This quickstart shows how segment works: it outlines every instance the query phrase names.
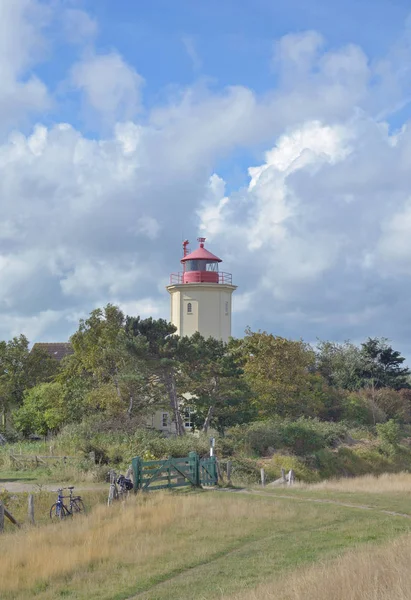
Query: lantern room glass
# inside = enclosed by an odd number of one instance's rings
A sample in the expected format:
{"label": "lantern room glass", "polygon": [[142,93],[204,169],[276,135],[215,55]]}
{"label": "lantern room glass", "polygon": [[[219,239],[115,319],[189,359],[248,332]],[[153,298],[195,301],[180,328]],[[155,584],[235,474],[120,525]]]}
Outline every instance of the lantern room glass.
{"label": "lantern room glass", "polygon": [[194,259],[185,261],[185,272],[192,271],[209,271],[218,272],[218,262],[214,261],[210,261],[203,259]]}

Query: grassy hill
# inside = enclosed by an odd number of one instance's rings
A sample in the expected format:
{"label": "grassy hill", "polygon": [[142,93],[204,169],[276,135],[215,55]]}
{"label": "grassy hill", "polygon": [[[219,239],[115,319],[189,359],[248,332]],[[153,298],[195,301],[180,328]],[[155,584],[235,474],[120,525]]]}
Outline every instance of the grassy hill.
{"label": "grassy hill", "polygon": [[[403,570],[399,581],[398,570],[390,570],[398,553],[407,552],[411,544],[411,475],[403,474],[276,490],[260,489],[237,491],[182,492],[170,494],[153,493],[132,498],[125,505],[117,504],[110,508],[98,503],[87,516],[57,524],[46,524],[6,534],[1,538],[0,593],[2,600],[37,598],[48,600],[59,598],[114,600],[137,598],[145,600],[177,599],[181,600],[222,598],[226,600],[282,598],[291,600],[336,598],[365,599],[407,598],[406,594],[384,596],[385,590],[409,586],[409,577]],[[333,590],[332,581],[338,582]]]}

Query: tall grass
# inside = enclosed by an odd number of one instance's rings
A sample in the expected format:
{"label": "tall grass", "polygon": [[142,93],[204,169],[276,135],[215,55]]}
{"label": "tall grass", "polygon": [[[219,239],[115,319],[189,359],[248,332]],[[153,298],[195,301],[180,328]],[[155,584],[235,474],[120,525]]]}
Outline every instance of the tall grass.
{"label": "tall grass", "polygon": [[411,474],[406,472],[396,474],[386,473],[379,475],[365,475],[360,477],[339,479],[324,481],[319,483],[308,485],[300,485],[299,487],[315,491],[319,490],[341,492],[364,492],[376,494],[384,493],[411,492]]}
{"label": "tall grass", "polygon": [[[110,508],[100,504],[90,515],[39,528],[27,529],[16,534],[5,534],[1,540],[0,581],[0,598],[30,598],[35,591],[42,590],[41,598],[56,598],[59,594],[57,590],[63,578],[80,581],[81,597],[104,597],[102,592],[94,596],[102,585],[107,598],[114,597],[106,591],[113,585],[113,596],[119,583],[113,575],[121,565],[135,569],[141,580],[152,578],[162,573],[165,567],[169,571],[208,559],[211,550],[216,551],[242,536],[253,532],[258,524],[269,518],[287,517],[288,512],[271,503],[259,503],[258,513],[250,514],[250,504],[236,498],[211,498],[209,494],[165,495],[159,493],[132,499],[124,505],[118,504]],[[289,516],[294,515],[291,507]]]}
{"label": "tall grass", "polygon": [[411,536],[407,535],[395,541],[378,548],[374,547],[350,552],[334,561],[317,565],[297,571],[278,582],[272,582],[260,585],[253,589],[237,594],[223,597],[224,600],[409,600],[411,596],[411,572],[409,565],[411,550]]}

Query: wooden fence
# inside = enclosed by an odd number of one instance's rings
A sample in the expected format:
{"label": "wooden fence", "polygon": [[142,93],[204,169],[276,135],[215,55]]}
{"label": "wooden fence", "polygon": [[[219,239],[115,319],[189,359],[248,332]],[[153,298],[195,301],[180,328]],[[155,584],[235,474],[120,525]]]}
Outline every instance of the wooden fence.
{"label": "wooden fence", "polygon": [[143,461],[139,456],[132,459],[134,487],[134,491],[142,491],[162,489],[170,489],[190,485],[195,486],[208,485],[216,485],[218,480],[216,457],[212,456],[208,458],[200,459],[198,455],[194,452],[190,452],[187,457],[177,458],[170,457],[165,460]]}

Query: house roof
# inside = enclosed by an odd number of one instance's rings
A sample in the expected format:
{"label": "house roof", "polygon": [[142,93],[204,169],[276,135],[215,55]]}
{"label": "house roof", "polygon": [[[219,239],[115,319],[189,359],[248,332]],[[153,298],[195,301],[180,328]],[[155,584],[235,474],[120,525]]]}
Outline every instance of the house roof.
{"label": "house roof", "polygon": [[73,354],[73,350],[71,345],[68,341],[63,343],[36,343],[33,345],[32,352],[36,349],[41,349],[46,351],[50,356],[58,361],[60,361],[67,356]]}

